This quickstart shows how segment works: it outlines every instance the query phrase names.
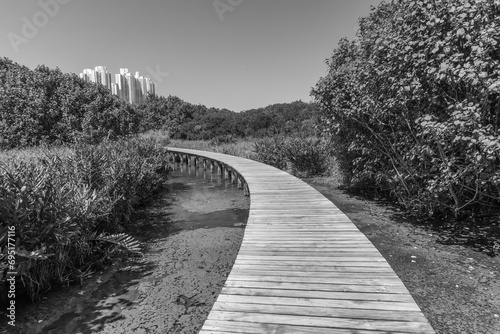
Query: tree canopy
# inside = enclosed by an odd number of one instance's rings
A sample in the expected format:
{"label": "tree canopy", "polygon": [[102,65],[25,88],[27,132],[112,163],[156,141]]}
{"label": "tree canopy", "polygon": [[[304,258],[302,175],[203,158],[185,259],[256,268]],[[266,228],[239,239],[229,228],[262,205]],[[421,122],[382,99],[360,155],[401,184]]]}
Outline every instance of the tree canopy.
{"label": "tree canopy", "polygon": [[475,0],[468,1],[454,0],[442,1],[420,0],[381,4],[359,22],[359,31],[354,41],[343,39],[327,61],[328,74],[319,80],[312,92],[321,108],[323,131],[334,139],[336,155],[348,184],[360,187],[373,187],[396,196],[407,208],[423,213],[452,212],[457,215],[470,211],[498,209],[500,204],[500,2]]}

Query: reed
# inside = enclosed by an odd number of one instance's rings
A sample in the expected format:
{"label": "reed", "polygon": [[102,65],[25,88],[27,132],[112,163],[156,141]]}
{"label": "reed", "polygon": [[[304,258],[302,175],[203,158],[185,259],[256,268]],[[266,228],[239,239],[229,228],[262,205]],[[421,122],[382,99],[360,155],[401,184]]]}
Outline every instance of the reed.
{"label": "reed", "polygon": [[15,227],[17,281],[21,283],[21,289],[34,300],[55,285],[65,285],[75,281],[81,281],[108,261],[111,252],[119,245],[136,252],[138,244],[121,233],[126,231],[135,208],[146,200],[160,188],[167,173],[167,157],[164,148],[152,140],[135,138],[115,142],[105,141],[96,146],[90,145],[56,148],[38,148],[0,153],[0,237],[0,302],[5,302],[7,261],[7,227]]}

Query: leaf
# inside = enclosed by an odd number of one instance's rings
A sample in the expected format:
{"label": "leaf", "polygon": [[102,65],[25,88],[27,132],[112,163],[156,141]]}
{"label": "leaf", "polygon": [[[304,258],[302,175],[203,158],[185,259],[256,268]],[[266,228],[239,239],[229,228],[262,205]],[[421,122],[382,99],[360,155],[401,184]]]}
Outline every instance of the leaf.
{"label": "leaf", "polygon": [[140,243],[131,236],[124,233],[116,234],[106,236],[100,236],[96,238],[90,239],[89,240],[101,241],[106,242],[112,243],[120,246],[131,252],[142,253]]}

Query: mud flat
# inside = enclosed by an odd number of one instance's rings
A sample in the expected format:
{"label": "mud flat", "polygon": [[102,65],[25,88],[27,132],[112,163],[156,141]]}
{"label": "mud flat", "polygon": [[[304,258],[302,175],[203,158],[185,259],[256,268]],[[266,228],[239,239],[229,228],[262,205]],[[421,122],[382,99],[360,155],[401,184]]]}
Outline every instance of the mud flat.
{"label": "mud flat", "polygon": [[104,271],[95,273],[83,286],[73,286],[48,294],[38,303],[26,306],[20,310],[16,328],[0,327],[0,333],[48,333],[52,334],[83,333],[197,333],[202,326],[231,269],[239,249],[248,215],[249,199],[235,186],[211,174],[197,174],[192,170],[176,170],[169,181],[168,188],[151,203],[137,214],[135,221],[136,228],[131,234],[143,241],[147,249],[143,257],[129,257],[118,261]]}

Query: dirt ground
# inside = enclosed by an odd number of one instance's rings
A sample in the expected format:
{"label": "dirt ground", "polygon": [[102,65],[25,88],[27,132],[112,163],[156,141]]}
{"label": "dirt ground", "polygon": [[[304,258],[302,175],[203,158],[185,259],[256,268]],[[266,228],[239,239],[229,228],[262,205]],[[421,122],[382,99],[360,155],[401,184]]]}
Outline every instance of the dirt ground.
{"label": "dirt ground", "polygon": [[[105,334],[142,333],[197,333],[201,327],[218,295],[234,262],[243,234],[243,228],[214,228],[180,232],[170,237],[150,245],[155,251],[147,253],[143,259],[130,259],[114,266],[86,282],[84,286],[66,289],[50,295],[45,299],[27,309],[20,319],[16,331],[7,331],[3,333],[48,333],[52,334],[101,333]],[[126,280],[128,275],[132,277],[118,294],[105,295],[105,286],[121,278]]]}
{"label": "dirt ground", "polygon": [[404,283],[432,326],[438,334],[500,334],[500,257],[492,257],[463,246],[453,245],[444,245],[439,243],[440,237],[436,232],[403,221],[396,208],[352,196],[320,179],[305,180],[339,207],[370,240],[387,260],[396,273]]}
{"label": "dirt ground", "polygon": [[143,257],[123,257],[101,272],[97,272],[81,286],[71,286],[49,293],[40,301],[18,309],[15,329],[0,322],[0,333],[19,334],[78,334],[98,333],[102,334],[155,333],[198,333],[218,295],[232,267],[241,243],[248,214],[249,199],[234,185],[218,181],[211,182],[200,177],[196,178],[185,175],[173,175],[169,189],[137,214],[134,223],[137,228],[129,233],[142,241],[146,249]]}

